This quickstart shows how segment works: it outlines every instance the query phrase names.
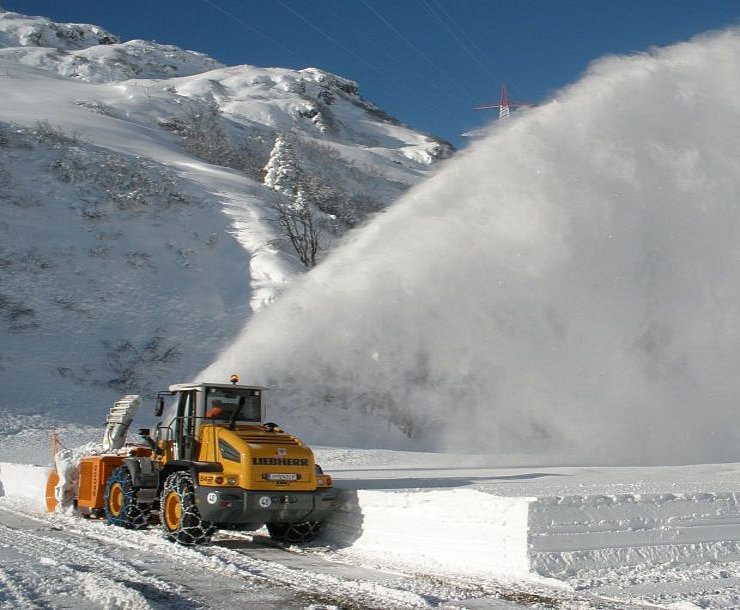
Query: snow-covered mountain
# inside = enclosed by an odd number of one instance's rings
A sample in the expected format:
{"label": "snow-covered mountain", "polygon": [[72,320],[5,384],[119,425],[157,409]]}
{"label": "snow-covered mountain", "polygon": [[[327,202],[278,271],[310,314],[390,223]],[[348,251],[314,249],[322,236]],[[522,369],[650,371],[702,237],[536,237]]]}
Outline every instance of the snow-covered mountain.
{"label": "snow-covered mountain", "polygon": [[[59,23],[0,10],[0,387],[0,433],[39,423],[31,415],[42,413],[45,419],[98,424],[107,405],[122,392],[150,392],[193,376],[231,342],[253,311],[270,302],[298,274],[321,257],[341,235],[427,177],[437,161],[452,154],[448,143],[408,128],[360,96],[356,82],[316,69],[295,70],[247,66],[227,67],[202,54],[140,40],[125,42],[95,25]],[[291,243],[290,227],[303,229],[308,221],[313,228],[313,257],[301,259],[300,244]]]}

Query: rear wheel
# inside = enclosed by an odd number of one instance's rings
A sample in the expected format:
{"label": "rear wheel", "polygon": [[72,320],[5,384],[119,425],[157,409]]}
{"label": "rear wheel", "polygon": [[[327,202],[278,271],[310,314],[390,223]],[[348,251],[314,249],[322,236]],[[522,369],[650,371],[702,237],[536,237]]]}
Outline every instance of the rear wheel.
{"label": "rear wheel", "polygon": [[212,523],[203,520],[195,503],[194,485],[191,475],[185,472],[176,472],[167,477],[160,499],[160,519],[165,536],[168,540],[189,546],[208,543],[216,529]]}
{"label": "rear wheel", "polygon": [[130,529],[142,529],[148,525],[150,507],[137,505],[137,495],[138,491],[134,488],[131,475],[126,466],[115,469],[107,481],[104,499],[104,514],[107,521],[112,524]]}
{"label": "rear wheel", "polygon": [[283,542],[290,543],[304,543],[312,541],[316,536],[320,528],[320,522],[314,521],[305,521],[307,522],[284,523],[268,523],[267,528],[270,535],[273,539]]}

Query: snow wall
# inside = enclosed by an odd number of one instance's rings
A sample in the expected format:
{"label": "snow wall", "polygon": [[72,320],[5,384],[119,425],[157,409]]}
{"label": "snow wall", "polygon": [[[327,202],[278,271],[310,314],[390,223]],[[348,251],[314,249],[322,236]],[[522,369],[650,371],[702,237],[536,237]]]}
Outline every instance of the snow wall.
{"label": "snow wall", "polygon": [[740,557],[740,498],[736,493],[600,494],[530,497],[508,497],[471,489],[380,491],[362,490],[342,490],[343,503],[324,526],[324,538],[339,547],[348,546],[351,553],[383,563],[410,566],[420,570],[518,578],[535,575],[562,578],[571,576],[582,569],[603,569],[666,563],[702,564],[711,561],[733,561]]}
{"label": "snow wall", "polygon": [[426,441],[426,448],[502,453],[535,452],[540,463],[621,464],[705,463],[737,460],[740,443],[740,308],[740,142],[735,129],[740,122],[740,32],[733,30],[704,36],[689,42],[629,57],[607,57],[594,63],[582,79],[542,105],[495,125],[490,133],[354,235],[271,307],[254,317],[243,334],[204,374],[217,380],[239,370],[245,378],[277,388],[270,415],[308,440],[334,445],[404,447],[402,432]]}
{"label": "snow wall", "polygon": [[22,500],[24,504],[33,510],[41,512],[45,511],[45,496],[46,484],[51,468],[31,465],[0,462],[0,497],[10,497]]}

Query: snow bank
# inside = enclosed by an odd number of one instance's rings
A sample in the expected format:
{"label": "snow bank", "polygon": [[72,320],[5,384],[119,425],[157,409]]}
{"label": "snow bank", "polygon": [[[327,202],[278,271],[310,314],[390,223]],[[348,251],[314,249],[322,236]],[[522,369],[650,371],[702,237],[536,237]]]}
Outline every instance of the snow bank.
{"label": "snow bank", "polygon": [[524,575],[529,571],[527,544],[528,505],[533,499],[494,496],[472,489],[418,491],[342,490],[340,509],[325,523],[323,537],[337,546],[351,546],[353,552],[381,562],[409,565],[429,571],[473,574]]}
{"label": "snow bank", "polygon": [[568,577],[583,569],[615,568],[628,565],[652,565],[666,562],[692,564],[736,559],[740,551],[740,512],[736,493],[579,495],[575,496],[507,497],[473,489],[444,490],[342,490],[342,505],[325,526],[323,535],[331,543],[383,564],[433,572],[463,573],[516,578],[529,576]]}
{"label": "snow bank", "polygon": [[528,539],[530,568],[533,572],[553,576],[568,576],[581,569],[590,569],[671,562],[693,564],[711,561],[736,560],[740,551],[740,510],[737,493],[702,493],[698,494],[625,494],[540,498],[529,506]]}
{"label": "snow bank", "polygon": [[47,467],[0,462],[0,497],[6,496],[21,500],[31,509],[37,511],[45,511],[45,491],[47,478],[52,469]]}

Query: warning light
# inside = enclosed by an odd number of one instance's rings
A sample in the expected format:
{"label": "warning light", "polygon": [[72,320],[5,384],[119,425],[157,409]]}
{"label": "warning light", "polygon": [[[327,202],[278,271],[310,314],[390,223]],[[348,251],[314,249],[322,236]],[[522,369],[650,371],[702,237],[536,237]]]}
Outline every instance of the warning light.
{"label": "warning light", "polygon": [[230,378],[231,383],[235,385],[239,382],[239,376],[236,374],[232,374]]}

